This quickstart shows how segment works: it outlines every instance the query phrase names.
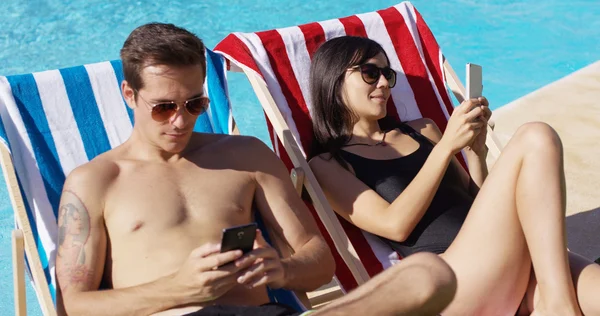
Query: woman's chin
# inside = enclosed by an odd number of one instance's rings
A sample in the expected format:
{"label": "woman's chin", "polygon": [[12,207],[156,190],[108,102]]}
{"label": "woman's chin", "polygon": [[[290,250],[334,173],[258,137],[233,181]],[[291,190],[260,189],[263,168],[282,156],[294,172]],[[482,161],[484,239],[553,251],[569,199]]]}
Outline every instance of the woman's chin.
{"label": "woman's chin", "polygon": [[384,107],[383,109],[370,109],[372,112],[365,111],[361,113],[357,113],[361,119],[367,120],[370,121],[376,121],[386,117],[387,113],[387,111]]}
{"label": "woman's chin", "polygon": [[387,112],[383,111],[385,112],[373,113],[370,118],[370,119],[374,121],[380,120],[386,117],[387,113]]}

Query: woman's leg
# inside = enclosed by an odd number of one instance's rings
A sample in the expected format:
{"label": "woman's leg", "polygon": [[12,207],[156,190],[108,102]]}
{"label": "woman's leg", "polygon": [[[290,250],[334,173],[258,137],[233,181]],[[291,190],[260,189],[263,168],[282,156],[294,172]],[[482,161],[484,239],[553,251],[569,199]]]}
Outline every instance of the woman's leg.
{"label": "woman's leg", "polygon": [[458,288],[456,298],[446,311],[444,315],[514,315],[526,291],[529,282],[532,263],[539,283],[539,301],[535,308],[559,315],[579,315],[572,282],[569,273],[569,266],[567,257],[564,219],[565,215],[565,185],[561,144],[558,136],[551,127],[542,123],[528,123],[519,129],[504,150],[482,187],[459,234],[443,257],[455,271],[458,281]]}
{"label": "woman's leg", "polygon": [[[600,293],[600,265],[593,262],[575,253],[569,253],[569,258],[572,278],[574,283],[580,308],[584,315],[600,315],[600,302],[597,295]],[[519,315],[530,315],[530,313],[537,315],[535,308],[536,304],[539,299],[539,288],[535,277],[533,274],[527,294],[521,307]]]}

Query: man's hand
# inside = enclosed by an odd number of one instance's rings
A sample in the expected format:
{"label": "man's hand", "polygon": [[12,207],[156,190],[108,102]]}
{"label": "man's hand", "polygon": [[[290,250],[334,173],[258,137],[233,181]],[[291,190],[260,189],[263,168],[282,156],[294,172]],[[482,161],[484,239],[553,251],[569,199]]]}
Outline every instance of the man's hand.
{"label": "man's hand", "polygon": [[257,230],[254,246],[254,250],[250,252],[242,258],[236,261],[236,265],[246,266],[249,263],[253,264],[237,279],[239,283],[250,288],[266,285],[274,289],[283,287],[285,284],[285,271],[282,263],[276,250],[271,247],[264,239],[260,230]]}
{"label": "man's hand", "polygon": [[218,298],[226,293],[238,284],[237,280],[241,271],[249,267],[253,262],[239,262],[231,263],[242,256],[242,250],[235,250],[219,254],[220,246],[216,244],[206,244],[192,251],[188,258],[173,278],[175,288],[181,288],[185,303],[196,303],[214,300]]}

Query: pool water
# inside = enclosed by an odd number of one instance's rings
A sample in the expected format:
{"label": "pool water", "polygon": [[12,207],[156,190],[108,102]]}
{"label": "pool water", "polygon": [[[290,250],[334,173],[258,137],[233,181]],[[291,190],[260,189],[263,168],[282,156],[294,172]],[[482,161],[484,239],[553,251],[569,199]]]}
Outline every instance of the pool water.
{"label": "pool water", "polygon": [[[187,28],[201,37],[210,49],[230,32],[239,31],[248,32],[300,24],[386,8],[399,2],[387,0],[351,0],[329,1],[301,0],[271,1],[265,0],[195,1],[129,1],[3,0],[0,10],[0,75],[26,73],[115,59],[126,37],[136,26],[152,21],[169,22]],[[600,58],[600,2],[596,0],[579,1],[537,0],[416,0],[412,3],[420,11],[435,35],[446,56],[460,77],[464,80],[464,63],[471,62],[483,65],[485,93],[493,108],[497,108],[587,65]],[[268,140],[263,114],[249,84],[241,74],[229,74],[229,82],[234,114],[242,133],[256,136],[264,141]],[[0,315],[13,313],[12,276],[10,239],[13,219],[3,179],[0,174]],[[31,288],[28,288],[28,310],[31,315],[41,315]]]}

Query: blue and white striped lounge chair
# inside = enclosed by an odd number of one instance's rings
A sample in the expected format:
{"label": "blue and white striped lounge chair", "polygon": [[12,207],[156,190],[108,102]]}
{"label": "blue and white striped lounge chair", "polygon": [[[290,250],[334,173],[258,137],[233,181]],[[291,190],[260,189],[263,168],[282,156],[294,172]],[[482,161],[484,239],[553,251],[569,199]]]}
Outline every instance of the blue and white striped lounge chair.
{"label": "blue and white striped lounge chair", "polygon": [[[121,62],[117,60],[68,68],[0,78],[0,149],[2,166],[15,216],[16,228],[13,232],[13,252],[15,288],[15,306],[17,315],[25,315],[25,268],[29,273],[44,315],[56,315],[56,295],[55,258],[57,235],[57,212],[61,193],[66,176],[76,167],[87,162],[99,154],[119,145],[127,139],[132,131],[133,113],[126,105],[120,92],[120,83],[123,79]],[[201,116],[196,123],[195,130],[200,132],[231,133],[234,125],[229,105],[223,58],[207,50],[207,77],[205,88],[211,101],[209,111]],[[300,310],[305,309],[291,292],[278,290],[269,292],[271,300],[291,305]]]}

